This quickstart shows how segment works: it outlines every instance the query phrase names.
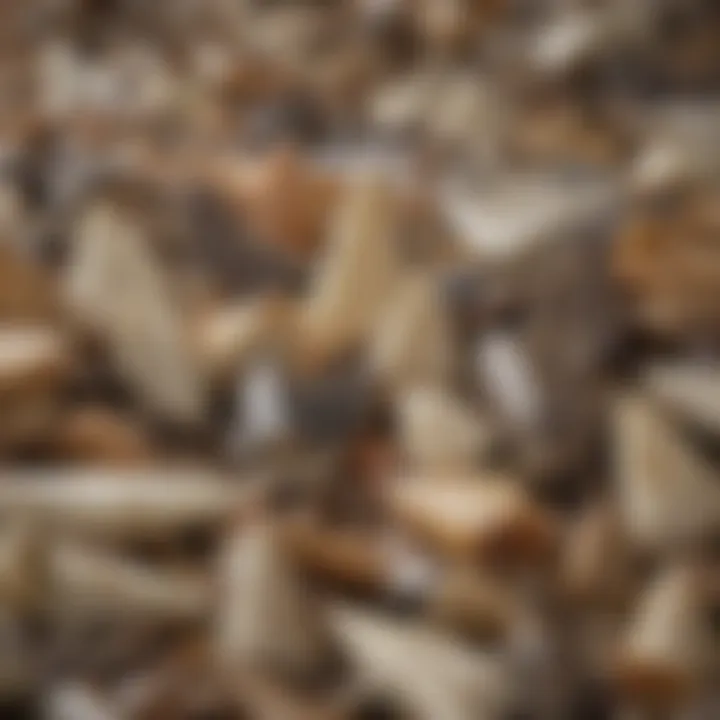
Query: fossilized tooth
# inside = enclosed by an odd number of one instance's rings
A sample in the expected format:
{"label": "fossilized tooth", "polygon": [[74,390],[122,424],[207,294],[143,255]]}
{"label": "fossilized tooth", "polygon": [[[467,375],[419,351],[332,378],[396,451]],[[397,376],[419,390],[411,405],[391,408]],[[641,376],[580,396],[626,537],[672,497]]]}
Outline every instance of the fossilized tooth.
{"label": "fossilized tooth", "polygon": [[224,377],[237,370],[257,351],[265,345],[281,345],[291,326],[294,307],[290,302],[281,298],[267,297],[218,307],[205,314],[198,320],[196,334],[197,349],[203,366],[212,377]]}
{"label": "fossilized tooth", "polygon": [[616,409],[615,431],[616,443],[616,468],[620,507],[626,531],[633,542],[650,549],[671,548],[679,543],[691,542],[717,533],[720,528],[720,485],[711,466],[686,443],[667,417],[647,399],[640,396],[629,396],[619,400]]}
{"label": "fossilized tooth", "polygon": [[663,708],[686,700],[705,679],[715,650],[712,637],[707,626],[697,568],[691,566],[671,565],[656,578],[641,597],[638,607],[618,650],[613,675],[623,693],[633,699],[654,705],[660,703]]}
{"label": "fossilized tooth", "polygon": [[155,455],[152,443],[144,433],[138,423],[120,413],[101,406],[87,405],[76,409],[63,416],[48,441],[49,447],[55,458],[64,461],[72,461],[120,466],[138,466],[152,463]]}
{"label": "fossilized tooth", "polygon": [[395,201],[389,189],[378,178],[365,178],[350,184],[342,200],[329,237],[328,243],[306,305],[301,311],[300,334],[303,350],[301,357],[312,363],[315,359],[320,363],[365,340],[382,312],[398,276],[399,264],[395,246],[397,226]]}
{"label": "fossilized tooth", "polygon": [[0,599],[6,608],[26,609],[37,599],[41,572],[39,541],[33,535],[33,528],[23,523],[11,523],[4,527],[0,536]]}
{"label": "fossilized tooth", "polygon": [[720,431],[720,369],[706,364],[686,362],[670,364],[656,364],[648,368],[645,374],[645,385],[652,396],[679,417],[702,426],[711,431]]}
{"label": "fossilized tooth", "polygon": [[235,513],[246,499],[249,488],[225,482],[212,472],[169,467],[150,470],[128,469],[80,469],[66,467],[52,470],[38,471],[6,469],[2,471],[3,481],[0,485],[0,512],[13,517],[30,517],[64,530],[92,536],[122,539],[166,537],[185,528],[212,526]]}
{"label": "fossilized tooth", "polygon": [[7,322],[43,323],[55,320],[59,317],[60,305],[58,293],[53,279],[40,267],[35,265],[29,257],[24,257],[18,249],[7,242],[1,242],[0,247],[0,320]]}
{"label": "fossilized tooth", "polygon": [[419,537],[427,540],[452,555],[524,564],[542,562],[547,559],[554,546],[556,530],[550,517],[527,494],[522,487],[509,478],[472,476],[460,477],[453,478],[412,478],[401,481],[387,491],[387,501],[389,509],[399,522]]}
{"label": "fossilized tooth", "polygon": [[77,681],[64,681],[51,688],[44,700],[44,716],[48,720],[128,720],[110,701],[95,689],[85,683]]}
{"label": "fossilized tooth", "polygon": [[412,386],[418,383],[441,384],[446,383],[452,371],[454,358],[453,338],[438,286],[432,277],[422,274],[414,274],[400,282],[379,322],[369,349],[371,368],[392,387]]}
{"label": "fossilized tooth", "polygon": [[146,243],[142,230],[128,214],[106,202],[93,205],[83,216],[78,231],[66,288],[69,304],[80,320],[107,343],[109,354],[120,372],[150,410],[175,421],[196,422],[204,417],[206,399],[203,378],[193,355],[184,320],[173,303],[161,269]]}
{"label": "fossilized tooth", "polygon": [[441,476],[445,473],[469,472],[488,449],[491,439],[491,430],[472,409],[442,389],[430,387],[417,387],[402,395],[399,403],[400,439],[407,460],[413,470],[421,473]]}
{"label": "fossilized tooth", "polygon": [[330,642],[320,610],[304,581],[290,560],[275,529],[263,520],[249,526],[237,528],[229,537],[221,553],[219,572],[220,604],[217,617],[216,638],[219,661],[230,672],[244,667],[271,668],[300,677],[311,677],[324,669],[332,654]]}
{"label": "fossilized tooth", "polygon": [[397,135],[419,130],[430,109],[438,79],[433,73],[426,71],[417,71],[411,75],[393,80],[381,86],[369,99],[367,113],[372,124],[381,132]]}
{"label": "fossilized tooth", "polygon": [[161,622],[190,621],[201,619],[208,613],[211,605],[210,585],[207,578],[198,573],[182,572],[142,564],[105,551],[74,543],[61,541],[49,549],[48,568],[48,582],[56,609],[61,615],[66,614],[124,616],[140,619],[153,619]]}
{"label": "fossilized tooth", "polygon": [[600,608],[621,606],[633,589],[631,555],[627,539],[624,534],[618,509],[608,502],[601,502],[585,510],[575,523],[566,539],[561,575],[563,589],[573,601],[585,606],[596,606]]}
{"label": "fossilized tooth", "polygon": [[414,717],[430,720],[442,717],[451,720],[461,720],[479,717],[499,717],[508,700],[507,678],[501,661],[472,651],[454,640],[425,627],[407,623],[393,622],[378,615],[343,606],[330,607],[331,624],[350,660],[364,681],[381,692],[389,695]]}

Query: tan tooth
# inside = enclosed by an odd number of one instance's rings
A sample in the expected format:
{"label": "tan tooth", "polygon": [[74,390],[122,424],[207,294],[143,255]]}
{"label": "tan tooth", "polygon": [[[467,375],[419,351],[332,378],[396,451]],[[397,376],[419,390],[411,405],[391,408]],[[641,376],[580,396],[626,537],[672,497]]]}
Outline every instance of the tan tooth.
{"label": "tan tooth", "polygon": [[400,522],[420,537],[429,541],[452,555],[510,562],[531,563],[546,560],[555,543],[555,525],[544,511],[535,504],[520,485],[507,478],[468,477],[443,481],[420,479],[401,482],[389,490],[386,498],[390,509]]}
{"label": "tan tooth", "polygon": [[675,566],[667,569],[651,585],[641,598],[639,606],[621,645],[614,669],[614,676],[624,694],[635,700],[664,707],[685,700],[705,678],[714,647],[709,628],[705,626],[703,612],[704,604],[697,569],[691,567]]}
{"label": "tan tooth", "polygon": [[308,301],[301,314],[300,331],[304,359],[322,361],[326,358],[332,357],[366,339],[381,314],[400,271],[396,248],[397,210],[393,195],[387,186],[374,177],[366,177],[351,184],[342,200],[331,228],[329,241]]}
{"label": "tan tooth", "polygon": [[251,357],[252,353],[265,343],[270,342],[274,344],[281,342],[290,328],[294,309],[290,303],[280,298],[263,298],[258,300],[220,307],[204,315],[198,322],[195,335],[197,351],[202,365],[210,376],[223,378],[234,372]]}
{"label": "tan tooth", "polygon": [[7,242],[0,242],[0,320],[4,322],[26,322],[41,323],[55,320],[59,317],[60,305],[57,290],[51,278],[39,267],[34,265],[29,258],[23,257],[17,249]]}
{"label": "tan tooth", "polygon": [[402,396],[399,409],[401,444],[411,468],[420,473],[441,475],[445,473],[470,472],[481,456],[487,450],[490,440],[490,430],[472,410],[443,390],[429,387],[412,389]]}
{"label": "tan tooth", "polygon": [[716,533],[720,527],[720,484],[711,467],[685,443],[678,431],[661,411],[646,399],[638,396],[621,398],[616,409],[616,469],[621,511],[629,537],[635,542],[647,548],[668,548],[680,543],[696,540]]}
{"label": "tan tooth", "polygon": [[418,383],[442,384],[447,382],[453,367],[453,338],[450,331],[448,318],[442,307],[438,288],[432,277],[424,274],[413,274],[403,280],[391,296],[387,307],[379,319],[379,323],[370,348],[371,365],[382,379],[393,387],[404,387]]}
{"label": "tan tooth", "polygon": [[101,537],[122,539],[163,537],[189,527],[210,526],[234,514],[247,498],[248,489],[224,482],[212,473],[175,468],[142,470],[60,468],[41,472],[22,471],[12,472],[5,470],[0,488],[0,514],[16,517],[29,517],[67,531]]}
{"label": "tan tooth", "polygon": [[302,677],[311,676],[323,668],[330,657],[330,642],[320,611],[302,577],[298,574],[282,544],[281,538],[273,527],[260,523],[247,527],[239,527],[231,534],[222,552],[219,571],[220,583],[220,606],[216,629],[219,661],[230,673],[242,667],[271,668]]}
{"label": "tan tooth", "polygon": [[356,667],[362,679],[382,694],[388,695],[413,716],[423,720],[468,720],[479,717],[499,717],[507,700],[507,680],[504,667],[498,660],[474,652],[449,638],[434,631],[417,625],[390,621],[380,616],[346,607],[332,607],[330,611],[331,624],[350,660]]}
{"label": "tan tooth", "polygon": [[0,599],[5,607],[14,607],[20,609],[27,609],[28,605],[34,603],[38,598],[40,574],[40,563],[38,542],[32,527],[24,524],[14,524],[3,529],[0,539]]}
{"label": "tan tooth", "polygon": [[118,370],[151,411],[180,422],[197,422],[204,416],[206,401],[203,379],[195,361],[184,321],[174,304],[163,273],[148,245],[142,229],[132,217],[117,206],[105,202],[90,207],[79,224],[66,285],[68,302],[80,322],[107,343],[110,355]]}
{"label": "tan tooth", "polygon": [[659,402],[682,418],[696,422],[713,431],[720,431],[720,369],[711,366],[686,364],[652,366],[646,374],[646,385],[649,391]]}
{"label": "tan tooth", "polygon": [[54,607],[61,615],[117,615],[171,622],[201,619],[210,609],[210,587],[207,578],[187,572],[179,572],[141,564],[101,550],[61,541],[49,550],[49,579]]}

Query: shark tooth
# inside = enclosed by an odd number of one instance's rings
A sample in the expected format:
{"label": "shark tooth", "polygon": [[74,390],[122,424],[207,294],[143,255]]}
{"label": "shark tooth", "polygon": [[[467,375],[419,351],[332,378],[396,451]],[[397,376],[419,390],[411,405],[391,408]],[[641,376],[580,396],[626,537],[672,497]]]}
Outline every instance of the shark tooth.
{"label": "shark tooth", "polygon": [[648,400],[640,396],[631,396],[619,399],[616,411],[616,468],[620,507],[627,532],[632,541],[644,547],[657,550],[670,548],[679,543],[687,543],[716,534],[720,528],[720,484],[711,466],[688,446],[670,420]]}
{"label": "shark tooth", "polygon": [[351,663],[355,666],[366,683],[380,692],[388,695],[413,716],[425,720],[434,720],[441,717],[448,720],[468,720],[479,717],[499,717],[507,702],[507,679],[502,663],[496,659],[470,650],[451,638],[417,624],[394,622],[379,615],[349,607],[330,607],[330,622]]}
{"label": "shark tooth", "polygon": [[206,401],[204,382],[192,352],[184,321],[174,304],[161,268],[149,248],[141,226],[117,206],[105,202],[90,207],[83,217],[77,232],[70,271],[66,279],[68,302],[80,321],[107,343],[109,353],[118,370],[152,412],[179,422],[198,422],[204,417]]}
{"label": "shark tooth", "polygon": [[401,283],[391,298],[384,314],[380,320],[370,348],[370,363],[377,374],[393,387],[412,385],[416,383],[447,383],[453,364],[453,337],[450,331],[449,320],[443,307],[439,288],[430,276],[418,274],[409,277]]}
{"label": "shark tooth", "polygon": [[221,586],[220,607],[217,623],[217,650],[220,661],[230,671],[244,667],[271,668],[300,677],[311,677],[327,665],[331,647],[320,611],[302,577],[298,574],[282,544],[280,537],[272,526],[259,522],[249,527],[239,527],[230,536],[221,554],[219,573]]}
{"label": "shark tooth", "polygon": [[471,409],[447,392],[433,387],[418,387],[403,394],[399,406],[401,444],[410,466],[420,473],[437,474],[470,471],[488,447],[490,440],[490,430]]}
{"label": "shark tooth", "polygon": [[68,680],[56,684],[50,691],[44,701],[44,716],[49,720],[125,720],[122,713],[112,705],[109,699],[89,685],[81,682]]}

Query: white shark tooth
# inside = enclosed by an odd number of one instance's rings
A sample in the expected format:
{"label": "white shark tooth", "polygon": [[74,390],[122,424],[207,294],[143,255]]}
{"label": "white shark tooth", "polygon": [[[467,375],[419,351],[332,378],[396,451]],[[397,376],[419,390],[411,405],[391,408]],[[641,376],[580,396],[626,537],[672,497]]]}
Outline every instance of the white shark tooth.
{"label": "white shark tooth", "polygon": [[654,703],[660,701],[666,704],[686,700],[706,675],[714,650],[712,637],[705,624],[704,603],[697,568],[672,565],[661,573],[642,596],[638,607],[619,649],[614,675],[622,690],[632,699]]}
{"label": "white shark tooth", "polygon": [[189,527],[212,526],[237,512],[238,504],[244,501],[247,489],[223,481],[213,473],[175,468],[145,470],[129,469],[58,469],[43,471],[3,471],[0,486],[0,514],[12,517],[28,517],[75,534],[118,539],[150,538],[167,536]]}
{"label": "white shark tooth", "polygon": [[380,318],[370,349],[370,363],[379,376],[392,386],[411,385],[417,383],[445,383],[451,373],[454,358],[453,339],[448,318],[442,304],[439,289],[432,277],[422,274],[413,274],[402,281],[390,298],[387,308]]}
{"label": "white shark tooth", "polygon": [[330,623],[350,661],[357,669],[364,682],[394,700],[414,717],[424,720],[468,720],[479,717],[499,717],[508,701],[507,677],[501,661],[472,651],[450,638],[428,628],[408,623],[393,622],[375,614],[341,606],[329,608]]}
{"label": "white shark tooth", "polygon": [[50,548],[48,566],[53,600],[59,613],[114,615],[142,619],[155,619],[161,621],[192,621],[204,617],[210,608],[210,593],[207,578],[197,575],[144,565],[104,551],[69,542],[61,542]]}
{"label": "white shark tooth", "polygon": [[713,535],[720,529],[720,484],[711,467],[685,443],[678,431],[662,411],[645,398],[637,395],[620,399],[616,411],[616,468],[620,507],[626,529],[631,540],[642,546],[656,550]]}
{"label": "white shark tooth", "polygon": [[400,431],[401,445],[412,469],[421,473],[440,474],[445,472],[470,471],[488,447],[490,439],[490,430],[475,413],[458,399],[441,389],[430,387],[417,387],[403,394],[399,402]]}
{"label": "white shark tooth", "polygon": [[70,270],[66,279],[68,302],[80,321],[107,343],[110,355],[118,370],[153,412],[181,422],[196,422],[203,418],[206,401],[204,382],[193,352],[185,323],[173,301],[163,273],[149,247],[140,225],[125,213],[107,202],[90,207],[82,218],[77,233]]}
{"label": "white shark tooth", "polygon": [[322,617],[304,580],[296,571],[282,544],[282,540],[273,527],[259,523],[249,527],[239,527],[229,538],[222,552],[219,570],[220,586],[220,606],[216,629],[218,658],[229,672],[243,667],[272,668],[306,678],[322,668],[328,660],[331,648]]}
{"label": "white shark tooth", "polygon": [[706,365],[687,363],[653,365],[646,374],[645,383],[649,392],[670,410],[676,412],[678,416],[698,423],[711,430],[720,431],[720,368]]}
{"label": "white shark tooth", "polygon": [[397,278],[399,263],[396,250],[397,210],[393,194],[384,184],[374,177],[366,177],[350,183],[331,228],[330,238],[309,298],[300,316],[300,339],[309,354],[320,356],[321,360],[365,340],[381,313]]}

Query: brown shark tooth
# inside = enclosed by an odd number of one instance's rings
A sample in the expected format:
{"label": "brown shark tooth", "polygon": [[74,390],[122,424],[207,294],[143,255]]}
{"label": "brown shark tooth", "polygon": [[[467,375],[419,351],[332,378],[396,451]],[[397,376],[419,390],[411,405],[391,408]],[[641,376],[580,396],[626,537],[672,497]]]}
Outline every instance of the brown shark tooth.
{"label": "brown shark tooth", "polygon": [[248,497],[248,487],[239,487],[226,482],[212,472],[174,467],[160,467],[146,470],[113,468],[80,469],[67,467],[40,471],[4,471],[4,481],[0,486],[0,512],[17,517],[29,517],[67,532],[118,540],[167,537],[187,528],[212,526],[236,513]]}
{"label": "brown shark tooth", "polygon": [[622,692],[633,701],[658,707],[676,706],[685,703],[706,680],[714,650],[712,638],[705,623],[704,604],[697,569],[691,566],[671,565],[660,574],[641,597],[637,610],[618,651],[613,675]]}
{"label": "brown shark tooth", "polygon": [[174,304],[161,269],[148,246],[141,226],[116,204],[105,201],[91,206],[84,215],[78,229],[66,290],[70,306],[80,321],[107,343],[108,351],[118,370],[152,412],[179,422],[198,422],[204,417],[206,401],[204,381],[192,353],[185,323]]}
{"label": "brown shark tooth", "polygon": [[661,410],[641,396],[629,396],[619,400],[616,410],[616,468],[620,507],[627,532],[632,541],[645,548],[656,550],[669,549],[679,543],[687,543],[716,535],[720,527],[720,485],[711,466],[687,444],[677,429]]}
{"label": "brown shark tooth", "polygon": [[244,667],[267,668],[301,678],[309,678],[326,668],[332,655],[330,642],[320,611],[303,579],[293,565],[275,529],[261,520],[247,527],[239,527],[230,535],[222,552],[219,570],[220,584],[220,605],[216,628],[218,658],[229,673]]}
{"label": "brown shark tooth", "polygon": [[370,362],[376,373],[392,387],[401,387],[419,383],[442,384],[448,382],[454,363],[453,341],[448,318],[442,304],[440,290],[432,275],[414,274],[400,282],[378,324],[377,330],[370,347]]}
{"label": "brown shark tooth", "polygon": [[12,523],[3,529],[0,539],[0,598],[4,606],[22,611],[35,606],[39,596],[41,576],[41,544],[33,527],[24,523]]}
{"label": "brown shark tooth", "polygon": [[413,533],[451,555],[522,564],[544,562],[550,555],[556,540],[554,524],[545,511],[534,502],[520,485],[507,478],[499,477],[456,477],[441,479],[412,478],[399,482],[387,491],[387,503],[392,514]]}
{"label": "brown shark tooth", "polygon": [[388,695],[414,717],[430,720],[441,717],[451,720],[462,720],[479,717],[499,717],[508,700],[508,679],[501,661],[470,650],[454,640],[425,627],[412,623],[394,622],[378,615],[344,606],[331,607],[329,614],[333,628],[350,661],[356,668],[363,681],[384,695]]}
{"label": "brown shark tooth", "polygon": [[399,263],[395,246],[397,229],[397,208],[392,194],[388,187],[376,178],[367,177],[351,183],[340,202],[338,212],[332,225],[330,237],[309,297],[300,317],[300,339],[304,352],[300,355],[312,365],[314,357],[321,363],[364,341],[381,315],[398,275]]}
{"label": "brown shark tooth", "polygon": [[211,603],[209,582],[202,575],[175,571],[141,564],[105,551],[70,542],[59,542],[50,551],[48,563],[49,581],[57,611],[62,615],[79,613],[83,616],[118,616],[136,619],[149,619],[164,623],[195,621],[204,617],[209,611]]}
{"label": "brown shark tooth", "polygon": [[459,400],[442,389],[430,387],[417,387],[403,394],[399,403],[400,429],[400,441],[410,467],[422,474],[437,474],[470,471],[488,449],[491,439],[491,430],[477,414]]}
{"label": "brown shark tooth", "polygon": [[645,374],[645,384],[650,394],[669,410],[677,414],[681,418],[698,424],[713,432],[720,431],[720,369],[706,364],[685,362],[658,364],[651,366]]}

